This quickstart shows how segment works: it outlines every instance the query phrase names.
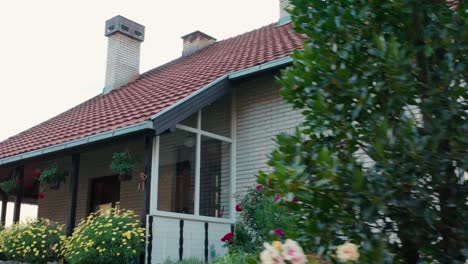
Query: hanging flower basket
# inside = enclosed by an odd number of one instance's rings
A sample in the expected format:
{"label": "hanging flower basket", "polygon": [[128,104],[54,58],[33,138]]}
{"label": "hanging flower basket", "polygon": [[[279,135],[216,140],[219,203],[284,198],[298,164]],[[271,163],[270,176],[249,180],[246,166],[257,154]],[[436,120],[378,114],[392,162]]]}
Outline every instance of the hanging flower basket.
{"label": "hanging flower basket", "polygon": [[117,152],[113,154],[112,160],[110,166],[112,172],[118,174],[121,181],[127,181],[131,179],[134,170],[136,166],[136,160],[132,158],[129,152]]}
{"label": "hanging flower basket", "polygon": [[51,189],[59,189],[60,187],[60,183],[65,181],[65,178],[68,173],[66,171],[59,168],[55,165],[45,169],[41,172],[40,173],[39,180],[41,183],[49,185]]}
{"label": "hanging flower basket", "polygon": [[0,188],[4,193],[11,194],[15,193],[19,188],[19,186],[17,182],[13,179],[9,179],[11,180],[7,180],[0,183]]}

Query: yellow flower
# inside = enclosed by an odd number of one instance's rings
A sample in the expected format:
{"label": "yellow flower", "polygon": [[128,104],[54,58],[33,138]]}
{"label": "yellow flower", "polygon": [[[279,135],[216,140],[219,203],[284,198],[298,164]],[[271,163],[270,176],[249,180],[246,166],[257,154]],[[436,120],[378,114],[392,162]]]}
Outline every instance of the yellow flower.
{"label": "yellow flower", "polygon": [[128,239],[131,239],[131,232],[129,231],[126,232],[121,235],[125,237]]}

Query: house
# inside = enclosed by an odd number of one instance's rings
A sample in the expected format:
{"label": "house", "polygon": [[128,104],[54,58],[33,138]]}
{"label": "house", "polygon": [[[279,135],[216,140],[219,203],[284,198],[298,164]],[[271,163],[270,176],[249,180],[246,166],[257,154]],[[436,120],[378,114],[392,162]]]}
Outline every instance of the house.
{"label": "house", "polygon": [[[302,120],[300,113],[284,102],[279,94],[280,87],[274,80],[280,69],[291,65],[290,53],[302,47],[303,37],[292,30],[290,19],[283,10],[288,0],[280,0],[281,14],[279,21],[235,37],[219,41],[199,30],[184,36],[182,57],[140,75],[139,69],[140,47],[145,37],[145,27],[119,15],[106,22],[105,34],[108,38],[108,47],[105,86],[101,94],[57,116],[0,143],[0,180],[13,179],[22,187],[14,196],[3,195],[3,201],[15,200],[14,221],[18,221],[21,203],[38,203],[38,216],[66,224],[66,230],[69,235],[78,221],[94,211],[109,207],[130,209],[140,214],[149,234],[146,253],[146,262],[158,263],[168,258],[176,259],[190,257],[208,259],[210,247],[220,254],[225,251],[220,241],[221,236],[230,231],[236,220],[235,197],[256,183],[255,175],[261,169],[266,169],[267,156],[274,148],[273,137],[281,132],[293,130]],[[39,183],[34,178],[35,172],[52,165],[64,169],[69,174],[59,188],[46,188],[43,199],[38,199]],[[138,162],[130,178],[121,179],[109,169],[113,154],[127,153]],[[5,207],[0,220],[5,221]]]}

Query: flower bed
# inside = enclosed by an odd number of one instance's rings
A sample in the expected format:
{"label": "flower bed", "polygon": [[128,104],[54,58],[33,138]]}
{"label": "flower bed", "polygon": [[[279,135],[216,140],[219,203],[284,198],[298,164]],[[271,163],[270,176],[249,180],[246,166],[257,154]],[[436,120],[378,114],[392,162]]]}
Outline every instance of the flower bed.
{"label": "flower bed", "polygon": [[15,224],[7,228],[0,232],[0,253],[5,260],[12,261],[34,263],[45,263],[51,261],[55,261],[59,259],[59,255],[62,243],[65,238],[62,233],[63,229],[63,225],[57,225],[46,219],[39,218],[41,219],[26,221],[25,223]]}
{"label": "flower bed", "polygon": [[141,223],[137,220],[137,216],[131,211],[118,211],[113,209],[102,213],[95,213],[83,220],[75,230],[72,236],[65,241],[63,255],[66,261],[71,264],[86,264],[98,263],[102,264],[109,263],[129,263],[143,252],[145,239],[145,229],[140,227]]}

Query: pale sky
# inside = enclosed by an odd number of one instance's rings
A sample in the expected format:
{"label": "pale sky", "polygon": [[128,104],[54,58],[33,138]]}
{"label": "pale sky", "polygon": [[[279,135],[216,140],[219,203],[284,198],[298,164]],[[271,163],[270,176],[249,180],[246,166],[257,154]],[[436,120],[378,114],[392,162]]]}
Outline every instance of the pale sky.
{"label": "pale sky", "polygon": [[122,1],[96,0],[67,1],[63,0],[24,0],[12,1],[0,0],[0,88],[0,141],[42,122],[100,93],[104,85],[107,39],[104,35],[104,22],[116,15],[121,15],[146,26],[145,41],[142,45],[141,62],[141,73],[180,56],[182,49],[182,41],[180,37],[195,30],[199,30],[220,40],[246,32],[277,21],[279,16],[279,0],[181,0],[177,1],[141,0]]}

